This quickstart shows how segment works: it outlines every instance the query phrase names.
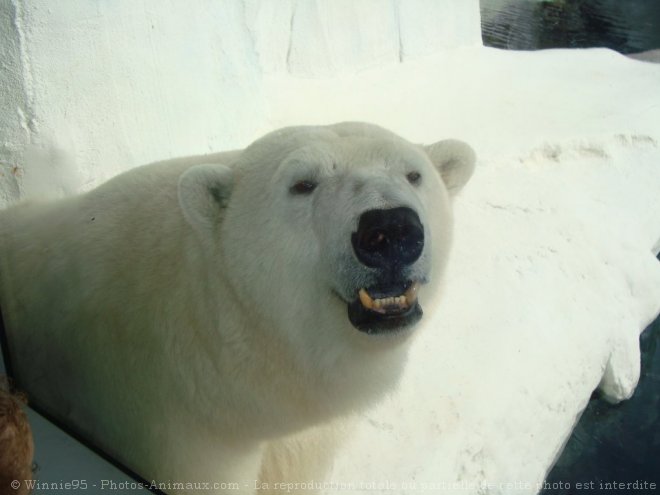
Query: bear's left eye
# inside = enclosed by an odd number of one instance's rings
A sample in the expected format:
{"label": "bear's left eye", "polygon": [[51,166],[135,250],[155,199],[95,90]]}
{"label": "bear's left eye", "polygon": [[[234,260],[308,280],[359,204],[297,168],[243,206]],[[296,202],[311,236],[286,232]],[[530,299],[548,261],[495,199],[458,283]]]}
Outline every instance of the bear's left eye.
{"label": "bear's left eye", "polygon": [[300,195],[305,195],[310,194],[314,191],[318,184],[316,182],[309,180],[301,180],[293,184],[290,189],[291,194]]}
{"label": "bear's left eye", "polygon": [[406,174],[406,177],[410,184],[415,185],[419,184],[421,180],[421,174],[418,172],[413,171]]}

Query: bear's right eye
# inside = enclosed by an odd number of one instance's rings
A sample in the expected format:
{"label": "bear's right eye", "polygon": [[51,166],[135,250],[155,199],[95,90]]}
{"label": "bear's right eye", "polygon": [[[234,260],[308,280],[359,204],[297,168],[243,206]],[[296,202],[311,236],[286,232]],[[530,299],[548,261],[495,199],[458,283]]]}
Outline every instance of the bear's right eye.
{"label": "bear's right eye", "polygon": [[300,195],[305,195],[310,194],[314,191],[318,184],[316,182],[309,180],[302,180],[293,184],[290,189],[291,194]]}

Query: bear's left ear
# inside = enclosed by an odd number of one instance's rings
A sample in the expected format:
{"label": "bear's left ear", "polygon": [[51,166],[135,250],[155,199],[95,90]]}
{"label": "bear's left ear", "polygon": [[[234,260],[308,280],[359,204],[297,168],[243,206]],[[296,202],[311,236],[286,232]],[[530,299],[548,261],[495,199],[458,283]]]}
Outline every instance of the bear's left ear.
{"label": "bear's left ear", "polygon": [[233,172],[228,166],[216,164],[204,164],[191,167],[182,174],[178,183],[178,199],[185,218],[195,229],[211,229],[220,222],[222,213],[229,201],[233,185]]}
{"label": "bear's left ear", "polygon": [[433,163],[440,173],[450,195],[453,196],[460,191],[470,178],[474,172],[476,160],[476,155],[474,151],[468,144],[458,140],[454,140],[450,139],[437,142],[424,148]]}

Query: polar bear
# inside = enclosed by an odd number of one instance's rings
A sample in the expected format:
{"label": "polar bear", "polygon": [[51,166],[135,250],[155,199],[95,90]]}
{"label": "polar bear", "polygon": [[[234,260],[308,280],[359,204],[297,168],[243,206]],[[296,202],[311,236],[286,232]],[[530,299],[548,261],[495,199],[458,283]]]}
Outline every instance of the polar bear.
{"label": "polar bear", "polygon": [[147,480],[156,480],[166,492],[265,491],[278,481],[318,481],[329,460],[322,458],[332,441],[335,422],[373,403],[397,383],[415,327],[433,307],[450,249],[452,226],[451,200],[473,174],[475,154],[463,141],[447,140],[427,146],[415,145],[380,127],[364,123],[343,123],[328,126],[292,127],[272,132],[241,151],[166,161],[133,169],[82,195],[46,204],[26,203],[0,213],[0,303],[4,313],[13,368],[18,383],[39,407],[64,422]]}

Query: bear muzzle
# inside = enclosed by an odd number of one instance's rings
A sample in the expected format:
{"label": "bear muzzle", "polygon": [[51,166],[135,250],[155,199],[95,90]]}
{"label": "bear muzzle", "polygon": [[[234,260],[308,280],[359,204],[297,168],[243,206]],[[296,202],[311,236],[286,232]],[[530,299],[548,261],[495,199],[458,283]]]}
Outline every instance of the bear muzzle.
{"label": "bear muzzle", "polygon": [[396,208],[368,210],[360,215],[357,230],[351,237],[351,242],[355,256],[362,265],[377,272],[376,278],[381,280],[380,284],[370,287],[363,287],[358,290],[356,299],[348,305],[348,317],[354,327],[369,334],[390,332],[408,327],[417,322],[423,314],[416,296],[421,285],[420,281],[405,279],[403,273],[420,258],[424,249],[424,229],[418,214],[410,207],[396,207]]}

